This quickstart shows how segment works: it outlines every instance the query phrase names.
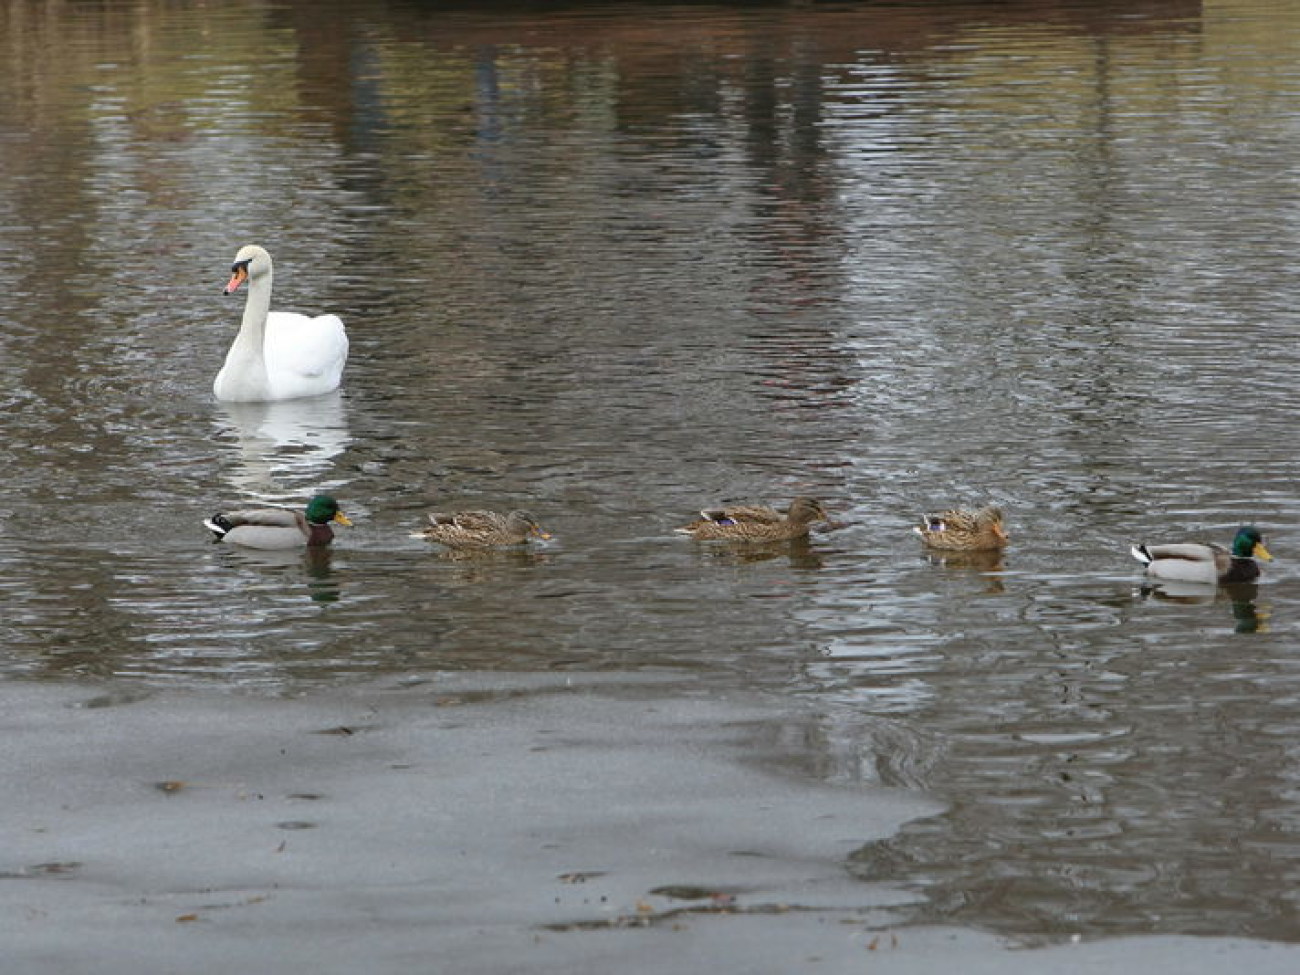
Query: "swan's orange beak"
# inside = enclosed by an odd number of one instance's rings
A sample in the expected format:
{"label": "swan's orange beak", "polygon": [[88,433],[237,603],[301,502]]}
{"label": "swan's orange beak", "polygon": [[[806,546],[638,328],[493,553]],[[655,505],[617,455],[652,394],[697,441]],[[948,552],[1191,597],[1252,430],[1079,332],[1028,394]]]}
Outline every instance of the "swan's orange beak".
{"label": "swan's orange beak", "polygon": [[240,264],[232,268],[232,275],[229,281],[223,289],[223,293],[228,295],[236,292],[241,285],[248,279],[248,271],[246,265]]}

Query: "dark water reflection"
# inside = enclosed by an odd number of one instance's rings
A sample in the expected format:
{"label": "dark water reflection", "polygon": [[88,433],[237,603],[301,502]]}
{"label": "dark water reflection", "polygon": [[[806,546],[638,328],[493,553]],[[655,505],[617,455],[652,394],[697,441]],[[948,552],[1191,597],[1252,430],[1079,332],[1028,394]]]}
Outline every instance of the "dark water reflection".
{"label": "dark water reflection", "polygon": [[[1091,3],[595,6],[247,4],[5,5],[0,14],[0,261],[0,323],[2,672],[11,679],[85,678],[237,686],[278,693],[371,674],[449,670],[677,670],[720,692],[737,686],[813,703],[821,718],[804,743],[827,778],[913,784],[948,799],[952,810],[859,853],[854,871],[924,890],[925,914],[1029,936],[1184,931],[1296,939],[1297,795],[1296,535],[1295,287],[1300,13],[1248,0],[1230,3]],[[213,403],[209,389],[240,312],[217,292],[236,248],[254,239],[276,254],[277,306],[342,313],[354,346],[343,393],[317,401],[236,408]],[[1250,590],[1189,594],[1144,587],[1126,553],[1131,540],[1201,534],[1223,541],[1246,518],[1265,526],[1278,561]],[[328,487],[357,522],[325,556],[259,556],[208,544],[200,519],[231,501],[300,499]],[[783,502],[799,493],[823,497],[845,524],[802,545],[748,551],[697,545],[670,533],[701,506],[735,498]],[[410,537],[429,506],[527,504],[557,537],[536,551],[453,559]],[[1009,511],[1014,545],[996,562],[925,557],[907,527],[922,509],[989,500]]]}

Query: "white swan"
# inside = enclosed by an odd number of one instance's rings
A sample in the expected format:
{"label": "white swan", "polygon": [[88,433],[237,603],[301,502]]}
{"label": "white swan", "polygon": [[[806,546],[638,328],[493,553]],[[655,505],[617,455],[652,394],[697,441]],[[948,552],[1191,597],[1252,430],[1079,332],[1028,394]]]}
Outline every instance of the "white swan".
{"label": "white swan", "polygon": [[269,253],[258,245],[241,247],[232,266],[232,276],[223,293],[232,294],[247,280],[248,294],[239,331],[213,384],[214,396],[226,402],[263,402],[295,399],[328,393],[339,385],[348,351],[348,339],[341,319],[331,314],[312,318],[298,313],[269,311],[272,286],[272,262]]}

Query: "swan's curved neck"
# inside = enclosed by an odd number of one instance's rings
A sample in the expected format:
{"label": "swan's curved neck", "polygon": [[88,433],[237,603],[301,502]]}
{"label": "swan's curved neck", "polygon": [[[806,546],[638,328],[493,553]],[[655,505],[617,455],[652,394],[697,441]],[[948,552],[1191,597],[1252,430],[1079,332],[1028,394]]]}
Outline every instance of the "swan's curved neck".
{"label": "swan's curved neck", "polygon": [[247,295],[240,330],[231,345],[218,384],[217,394],[219,398],[229,400],[264,400],[269,394],[269,383],[264,353],[265,328],[270,307],[272,287],[272,273],[268,268],[265,273],[249,278]]}
{"label": "swan's curved neck", "polygon": [[260,357],[266,321],[269,313],[272,288],[272,271],[268,268],[265,273],[255,278],[251,276],[248,281],[248,291],[239,334],[235,342],[244,339],[254,340]]}

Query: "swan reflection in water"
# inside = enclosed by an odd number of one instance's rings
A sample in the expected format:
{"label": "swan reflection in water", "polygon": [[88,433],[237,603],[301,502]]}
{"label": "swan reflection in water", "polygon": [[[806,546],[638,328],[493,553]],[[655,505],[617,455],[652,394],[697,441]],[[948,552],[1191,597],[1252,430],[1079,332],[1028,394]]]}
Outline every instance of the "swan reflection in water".
{"label": "swan reflection in water", "polygon": [[1212,585],[1162,580],[1144,583],[1136,594],[1144,600],[1164,601],[1184,605],[1209,605],[1219,602],[1226,601],[1230,603],[1235,632],[1240,633],[1266,632],[1269,614],[1266,609],[1257,607],[1258,585],[1253,582]]}
{"label": "swan reflection in water", "polygon": [[241,497],[273,502],[295,504],[319,490],[337,485],[334,461],[351,442],[342,394],[337,391],[316,397],[278,402],[217,404],[218,439],[233,435],[236,451],[235,463],[227,465],[230,482]]}

